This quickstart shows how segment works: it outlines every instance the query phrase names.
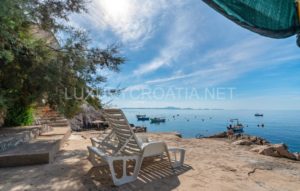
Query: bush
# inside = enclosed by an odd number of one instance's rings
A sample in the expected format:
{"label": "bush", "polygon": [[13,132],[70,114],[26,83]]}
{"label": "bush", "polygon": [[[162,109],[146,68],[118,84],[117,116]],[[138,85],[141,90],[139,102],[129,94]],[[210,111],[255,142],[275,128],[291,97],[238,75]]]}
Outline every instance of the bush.
{"label": "bush", "polygon": [[31,107],[24,108],[20,107],[14,107],[12,108],[8,108],[6,117],[7,116],[5,120],[5,126],[11,127],[12,126],[21,126],[32,125],[34,121],[34,109]]}

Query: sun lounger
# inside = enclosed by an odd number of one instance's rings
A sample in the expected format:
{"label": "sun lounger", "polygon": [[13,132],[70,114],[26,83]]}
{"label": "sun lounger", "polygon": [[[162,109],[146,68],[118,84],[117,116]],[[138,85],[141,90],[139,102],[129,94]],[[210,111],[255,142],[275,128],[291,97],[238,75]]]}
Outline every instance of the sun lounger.
{"label": "sun lounger", "polygon": [[[89,158],[93,165],[96,166],[107,164],[109,166],[114,184],[118,186],[136,180],[143,160],[146,157],[157,156],[161,156],[165,153],[170,163],[170,167],[172,168],[169,152],[167,146],[165,142],[144,142],[147,140],[138,139],[134,132],[132,130],[122,110],[118,109],[106,109],[104,113],[106,121],[107,121],[112,129],[111,133],[101,141],[91,139],[93,146],[88,147],[89,154]],[[114,161],[122,161],[123,165],[122,172],[123,170],[122,176],[117,179],[116,172],[113,165]],[[134,161],[134,169],[132,174],[128,174],[127,169],[127,163],[131,162]]]}

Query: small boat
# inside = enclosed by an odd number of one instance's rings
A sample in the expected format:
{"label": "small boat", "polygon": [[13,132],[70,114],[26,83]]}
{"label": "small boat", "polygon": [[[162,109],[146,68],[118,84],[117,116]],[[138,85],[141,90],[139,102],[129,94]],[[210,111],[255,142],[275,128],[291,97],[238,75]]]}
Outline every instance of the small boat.
{"label": "small boat", "polygon": [[165,118],[155,117],[154,118],[150,118],[150,122],[153,123],[162,123],[166,122],[166,119]]}
{"label": "small boat", "polygon": [[263,117],[263,114],[257,113],[253,116],[258,117]]}
{"label": "small boat", "polygon": [[245,132],[243,130],[244,126],[240,123],[238,119],[230,119],[231,124],[227,127],[228,130],[232,130],[234,134],[235,133],[241,133]]}
{"label": "small boat", "polygon": [[150,118],[145,115],[136,115],[136,116],[139,122],[140,121],[148,121]]}
{"label": "small boat", "polygon": [[135,126],[134,124],[130,124],[130,126],[132,129],[134,133],[145,132],[147,132],[147,127],[143,126]]}

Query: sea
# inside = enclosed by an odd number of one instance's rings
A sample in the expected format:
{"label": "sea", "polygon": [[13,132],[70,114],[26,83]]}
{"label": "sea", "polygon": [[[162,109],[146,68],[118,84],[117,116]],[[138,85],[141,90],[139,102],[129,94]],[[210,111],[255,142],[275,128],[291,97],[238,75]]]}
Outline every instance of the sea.
{"label": "sea", "polygon": [[[244,110],[202,110],[180,109],[123,109],[124,112],[129,122],[137,126],[146,126],[148,132],[177,132],[181,134],[183,138],[194,138],[199,135],[208,136],[225,131],[227,126],[230,124],[230,119],[239,119],[239,122],[244,125],[244,133],[247,134],[261,137],[266,139],[272,143],[285,143],[291,152],[300,152],[300,110],[286,111],[288,110],[273,110],[259,111],[259,113],[263,113],[264,117],[255,117],[254,115],[258,111]],[[166,123],[152,124],[149,121],[138,121],[136,117],[139,114],[144,114],[150,117],[166,117]]]}

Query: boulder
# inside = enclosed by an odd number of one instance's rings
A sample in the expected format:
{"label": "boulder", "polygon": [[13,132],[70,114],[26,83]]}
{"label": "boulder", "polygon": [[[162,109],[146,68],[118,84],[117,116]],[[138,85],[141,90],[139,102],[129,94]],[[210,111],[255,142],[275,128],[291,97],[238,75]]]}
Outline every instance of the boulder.
{"label": "boulder", "polygon": [[241,139],[243,140],[238,140],[233,142],[232,144],[237,145],[247,145],[248,146],[254,144],[252,142],[248,140],[245,140]]}
{"label": "boulder", "polygon": [[69,120],[72,130],[77,131],[79,131],[85,128],[89,128],[90,125],[92,121],[97,120],[103,120],[103,118],[100,110],[97,110],[93,107],[87,104],[83,104],[81,107],[81,112],[76,115],[71,119]]}
{"label": "boulder", "polygon": [[295,160],[296,158],[294,154],[289,152],[288,149],[287,145],[283,144],[275,144],[273,145],[272,145],[275,150],[277,151],[280,156],[291,159]]}
{"label": "boulder", "polygon": [[264,155],[269,156],[276,157],[280,157],[280,155],[276,152],[275,151],[271,146],[267,145],[262,145],[264,146],[257,146],[251,149],[250,151],[254,152],[258,152],[256,153]]}
{"label": "boulder", "polygon": [[252,136],[248,139],[252,142],[256,142],[258,138],[256,136]]}
{"label": "boulder", "polygon": [[300,153],[293,153],[296,159],[296,160],[300,161]]}
{"label": "boulder", "polygon": [[266,145],[270,143],[266,140],[260,137],[247,135],[245,134],[236,134],[230,137],[231,140],[245,140],[245,144],[248,145],[250,145],[250,143],[247,142],[250,142],[253,144],[260,145]]}
{"label": "boulder", "polygon": [[298,160],[298,156],[293,153],[291,153],[288,151],[288,147],[284,144],[275,144],[271,145],[268,145],[256,146],[249,151],[256,152],[263,155],[277,157],[281,157],[290,159],[294,160]]}

